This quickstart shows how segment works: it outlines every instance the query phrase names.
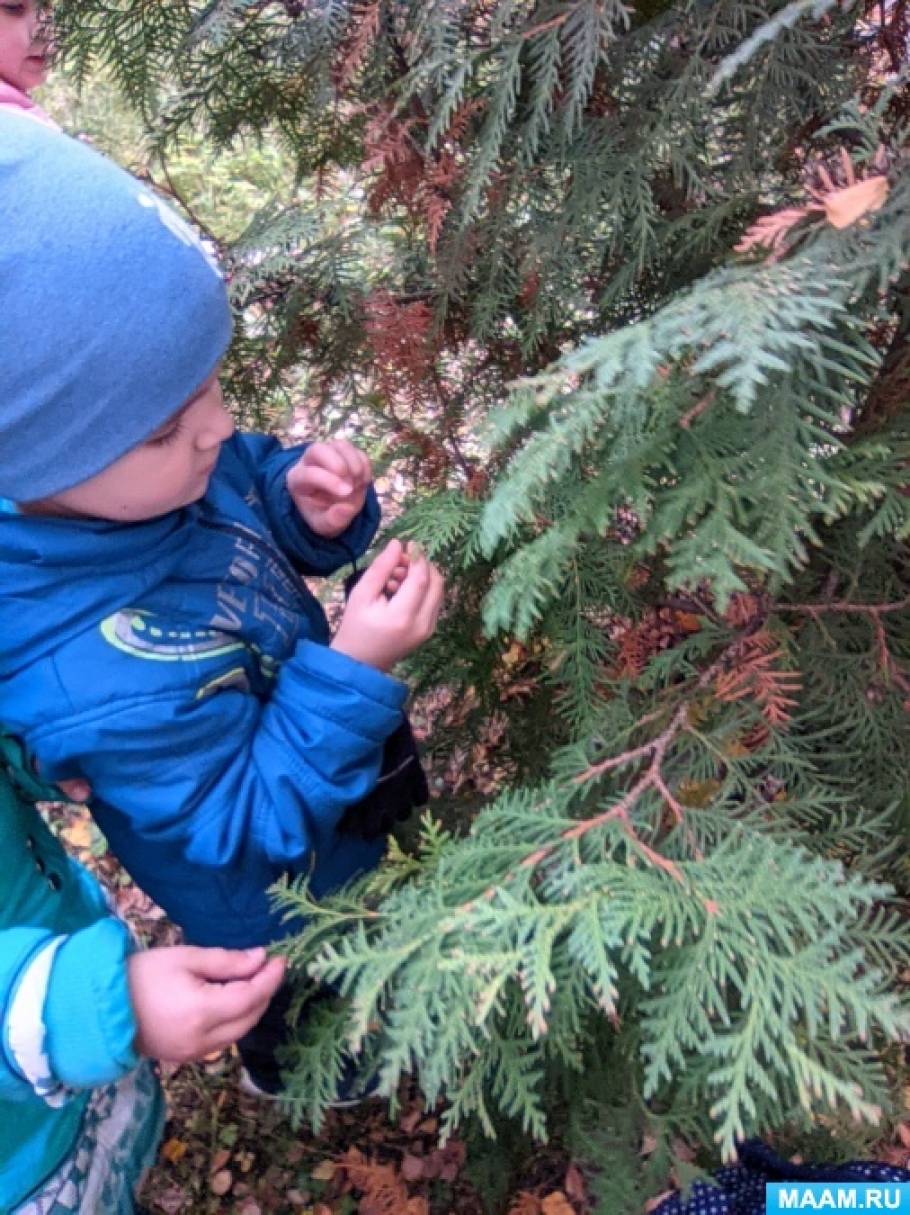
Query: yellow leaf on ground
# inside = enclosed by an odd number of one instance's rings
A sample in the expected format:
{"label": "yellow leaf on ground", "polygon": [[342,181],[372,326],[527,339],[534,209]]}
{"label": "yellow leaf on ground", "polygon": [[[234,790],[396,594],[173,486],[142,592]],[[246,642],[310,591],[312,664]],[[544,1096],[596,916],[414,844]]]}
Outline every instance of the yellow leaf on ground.
{"label": "yellow leaf on ground", "polygon": [[329,1182],[334,1178],[337,1168],[336,1162],[330,1160],[324,1160],[314,1167],[310,1174],[313,1180]]}
{"label": "yellow leaf on ground", "polygon": [[171,1138],[164,1143],[161,1149],[161,1158],[172,1164],[178,1163],[185,1155],[188,1149],[187,1144],[176,1138]]}

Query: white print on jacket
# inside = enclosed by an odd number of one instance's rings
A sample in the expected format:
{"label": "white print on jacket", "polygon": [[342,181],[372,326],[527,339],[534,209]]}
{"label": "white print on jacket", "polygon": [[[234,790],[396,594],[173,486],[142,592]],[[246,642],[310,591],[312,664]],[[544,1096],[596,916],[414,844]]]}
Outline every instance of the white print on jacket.
{"label": "white print on jacket", "polygon": [[58,950],[67,938],[60,936],[52,940],[32,959],[20,982],[7,1014],[7,1039],[10,1051],[16,1065],[37,1095],[54,1109],[63,1105],[67,1097],[67,1090],[53,1078],[49,1060],[44,1050],[45,1030],[43,1013],[52,966]]}

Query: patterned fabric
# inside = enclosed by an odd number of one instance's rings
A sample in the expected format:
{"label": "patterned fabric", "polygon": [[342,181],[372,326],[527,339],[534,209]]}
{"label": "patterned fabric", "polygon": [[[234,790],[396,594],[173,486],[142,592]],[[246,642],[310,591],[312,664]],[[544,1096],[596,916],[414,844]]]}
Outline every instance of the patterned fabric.
{"label": "patterned fabric", "polygon": [[66,1215],[77,1212],[99,1215],[131,1215],[135,1210],[135,1191],[145,1172],[153,1163],[163,1124],[164,1110],[162,1094],[151,1064],[146,1061],[121,1081],[98,1091],[87,1108],[80,1135],[70,1156],[40,1190],[16,1209],[14,1215]]}
{"label": "patterned fabric", "polygon": [[781,1158],[760,1142],[748,1142],[740,1148],[740,1164],[715,1173],[716,1186],[696,1181],[687,1203],[678,1194],[668,1198],[653,1215],[765,1215],[765,1183],[789,1181],[810,1182],[910,1182],[910,1171],[874,1162],[853,1162],[841,1165],[795,1165]]}

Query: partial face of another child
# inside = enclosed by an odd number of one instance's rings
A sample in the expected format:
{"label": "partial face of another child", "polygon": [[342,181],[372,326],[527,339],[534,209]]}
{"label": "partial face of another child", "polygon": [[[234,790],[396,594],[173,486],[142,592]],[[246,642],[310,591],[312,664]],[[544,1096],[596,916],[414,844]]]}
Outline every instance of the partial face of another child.
{"label": "partial face of another child", "polygon": [[182,408],[140,445],[132,449],[100,473],[68,490],[22,508],[28,513],[109,520],[122,523],[143,521],[161,516],[200,499],[205,494],[222,444],[234,431],[233,420],[225,407],[216,372]]}
{"label": "partial face of another child", "polygon": [[0,0],[0,80],[7,82],[22,92],[28,93],[43,83],[46,77],[48,68],[48,45],[43,33],[44,23],[39,16],[35,0],[25,0],[21,4]]}

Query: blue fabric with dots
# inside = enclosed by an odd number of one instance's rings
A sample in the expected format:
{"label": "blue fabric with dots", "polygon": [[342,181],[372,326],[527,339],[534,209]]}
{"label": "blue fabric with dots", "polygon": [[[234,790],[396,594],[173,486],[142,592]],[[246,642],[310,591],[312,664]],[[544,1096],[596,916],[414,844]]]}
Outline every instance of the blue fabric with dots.
{"label": "blue fabric with dots", "polygon": [[765,1183],[788,1181],[819,1182],[910,1182],[910,1171],[874,1162],[853,1162],[841,1165],[796,1165],[783,1159],[762,1143],[754,1141],[743,1144],[740,1149],[740,1162],[735,1166],[723,1169],[715,1173],[716,1186],[696,1181],[686,1203],[679,1194],[671,1196],[655,1211],[653,1215],[765,1215]]}

